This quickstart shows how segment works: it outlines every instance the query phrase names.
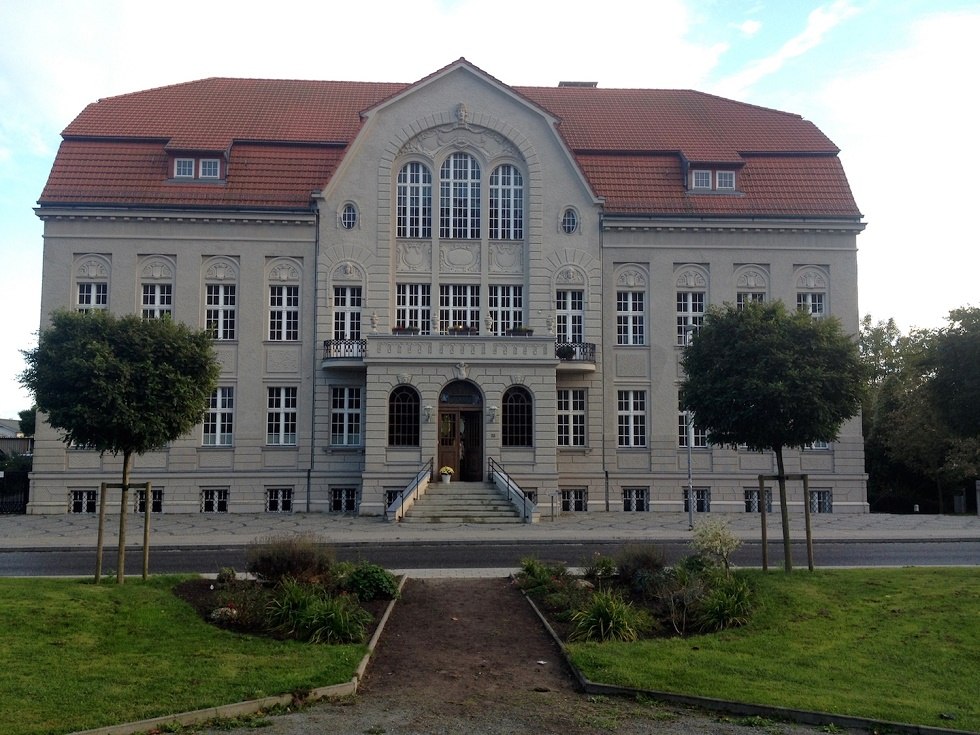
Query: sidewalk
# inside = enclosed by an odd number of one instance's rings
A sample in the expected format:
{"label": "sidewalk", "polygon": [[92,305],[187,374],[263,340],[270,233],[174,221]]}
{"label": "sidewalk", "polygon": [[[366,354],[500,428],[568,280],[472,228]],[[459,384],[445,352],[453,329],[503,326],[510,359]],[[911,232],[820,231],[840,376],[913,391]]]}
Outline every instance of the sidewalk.
{"label": "sidewalk", "polygon": [[[554,520],[543,518],[538,524],[477,524],[455,523],[421,524],[386,522],[380,518],[322,514],[210,514],[152,515],[151,520],[151,543],[154,548],[175,547],[240,546],[273,534],[315,533],[328,542],[375,544],[384,543],[506,541],[688,541],[691,537],[687,513],[647,513],[591,512],[565,514]],[[980,540],[980,516],[965,516],[856,514],[818,514],[811,517],[814,541],[908,540]],[[95,548],[99,519],[95,515],[59,515],[0,515],[0,549],[57,549],[86,547]],[[760,539],[760,519],[758,514],[710,514],[711,519],[723,519],[742,540]],[[127,541],[134,546],[142,545],[143,516],[134,514],[127,519]],[[104,544],[111,546],[118,542],[118,515],[107,515]],[[791,536],[795,542],[805,539],[803,514],[791,515]],[[779,512],[767,516],[769,541],[782,539]],[[706,515],[695,515],[695,525]]]}

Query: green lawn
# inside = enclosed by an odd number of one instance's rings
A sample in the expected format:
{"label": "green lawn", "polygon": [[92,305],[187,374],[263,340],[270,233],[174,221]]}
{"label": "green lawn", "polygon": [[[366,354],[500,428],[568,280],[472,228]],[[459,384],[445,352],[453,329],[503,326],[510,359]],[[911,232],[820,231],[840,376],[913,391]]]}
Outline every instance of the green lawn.
{"label": "green lawn", "polygon": [[573,644],[569,646],[575,664],[593,681],[611,684],[972,731],[980,731],[980,571],[976,568],[934,569],[895,569],[800,572],[789,574],[745,570],[756,596],[755,614],[747,627],[719,634],[633,643]]}
{"label": "green lawn", "polygon": [[155,577],[146,582],[128,579],[124,586],[76,580],[0,579],[0,610],[3,622],[0,647],[0,733],[11,735],[68,732],[350,681],[367,648],[363,645],[321,646],[238,635],[207,624],[170,592],[178,577]]}

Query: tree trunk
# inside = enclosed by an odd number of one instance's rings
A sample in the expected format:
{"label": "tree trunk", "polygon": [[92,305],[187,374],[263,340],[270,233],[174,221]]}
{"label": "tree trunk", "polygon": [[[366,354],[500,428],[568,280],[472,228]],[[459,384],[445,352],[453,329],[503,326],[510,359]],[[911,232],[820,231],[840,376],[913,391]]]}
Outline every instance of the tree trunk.
{"label": "tree trunk", "polygon": [[787,501],[786,480],[783,456],[783,447],[774,447],[777,464],[777,468],[780,502],[780,506],[784,552],[784,568],[787,573],[792,572],[792,561],[790,539],[788,507]]}
{"label": "tree trunk", "polygon": [[125,579],[126,522],[128,499],[129,479],[132,460],[132,452],[127,450],[123,456],[124,461],[120,507],[119,536],[118,544],[117,579],[117,584],[123,584]]}

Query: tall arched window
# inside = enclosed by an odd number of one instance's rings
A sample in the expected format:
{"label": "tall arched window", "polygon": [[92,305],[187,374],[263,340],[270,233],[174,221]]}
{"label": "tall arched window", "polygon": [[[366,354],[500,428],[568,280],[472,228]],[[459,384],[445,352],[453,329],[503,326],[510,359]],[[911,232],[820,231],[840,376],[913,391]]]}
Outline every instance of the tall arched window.
{"label": "tall arched window", "polygon": [[413,388],[406,386],[399,386],[390,394],[389,401],[388,442],[389,446],[420,446],[420,398],[418,394]]}
{"label": "tall arched window", "polygon": [[489,183],[489,239],[523,240],[523,178],[521,172],[512,164],[503,164],[493,170]]}
{"label": "tall arched window", "polygon": [[432,176],[430,171],[423,163],[411,162],[402,167],[397,177],[397,199],[396,203],[397,237],[408,238],[431,238],[432,214]]}
{"label": "tall arched window", "polygon": [[503,395],[502,422],[502,445],[510,447],[529,447],[533,445],[533,406],[531,394],[528,390],[522,387],[513,387],[506,390]]}
{"label": "tall arched window", "polygon": [[478,239],[480,235],[480,165],[474,157],[466,153],[457,152],[449,156],[442,165],[440,176],[440,237],[458,239]]}

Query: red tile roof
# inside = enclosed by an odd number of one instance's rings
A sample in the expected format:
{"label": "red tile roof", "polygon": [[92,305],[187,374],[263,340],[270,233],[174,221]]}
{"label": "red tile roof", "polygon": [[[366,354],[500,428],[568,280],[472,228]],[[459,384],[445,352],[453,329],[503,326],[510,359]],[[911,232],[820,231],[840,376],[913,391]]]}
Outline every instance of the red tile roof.
{"label": "red tile roof", "polygon": [[[310,192],[324,188],[361,126],[361,112],[410,87],[406,84],[212,78],[104,99],[87,106],[63,132],[64,139],[39,204],[282,209],[310,208]],[[514,87],[513,91],[559,119],[558,131],[575,156],[594,193],[604,199],[606,213],[718,216],[860,217],[834,146],[814,125],[798,116],[686,90]],[[168,153],[216,152],[228,156],[228,174],[225,182],[175,182],[168,179]],[[683,173],[686,163],[717,164],[737,169],[737,195],[695,194],[685,191]]]}

